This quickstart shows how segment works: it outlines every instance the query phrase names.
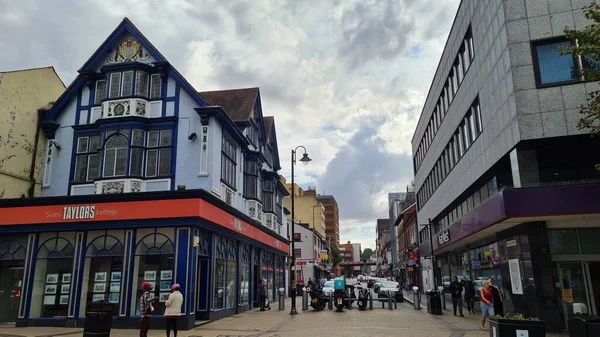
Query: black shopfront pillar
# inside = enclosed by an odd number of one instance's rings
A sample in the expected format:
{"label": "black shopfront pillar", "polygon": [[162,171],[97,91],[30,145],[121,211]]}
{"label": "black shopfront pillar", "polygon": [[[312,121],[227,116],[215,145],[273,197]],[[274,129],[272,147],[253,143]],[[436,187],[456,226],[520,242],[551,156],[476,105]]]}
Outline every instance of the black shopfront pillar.
{"label": "black shopfront pillar", "polygon": [[522,283],[521,284],[523,294],[512,294],[511,276],[508,263],[502,263],[501,271],[505,293],[507,297],[504,308],[505,313],[520,313],[526,316],[537,317],[545,321],[547,332],[556,332],[561,330],[562,311],[557,295],[554,276],[555,272],[551,257],[548,236],[548,231],[545,222],[530,222],[513,227],[497,234],[499,249],[503,262],[513,259],[519,259],[519,264]]}

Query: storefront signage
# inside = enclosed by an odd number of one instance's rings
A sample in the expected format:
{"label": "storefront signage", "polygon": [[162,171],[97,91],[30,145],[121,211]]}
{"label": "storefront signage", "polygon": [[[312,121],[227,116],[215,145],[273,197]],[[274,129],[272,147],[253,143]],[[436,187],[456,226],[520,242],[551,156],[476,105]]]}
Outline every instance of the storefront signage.
{"label": "storefront signage", "polygon": [[[67,206],[63,207],[63,220],[75,220],[94,219],[95,213],[95,206]],[[53,213],[49,214],[53,216]]]}
{"label": "storefront signage", "polygon": [[522,295],[523,293],[521,275],[520,271],[519,260],[517,259],[509,259],[508,262],[511,282],[512,292],[514,294],[518,294]]}
{"label": "storefront signage", "polygon": [[514,240],[510,240],[506,241],[506,247],[512,247],[517,245],[517,243],[516,239],[512,239]]}
{"label": "storefront signage", "polygon": [[187,218],[201,218],[246,237],[269,246],[287,254],[289,250],[289,245],[282,242],[275,237],[250,224],[240,220],[226,211],[202,199],[174,199],[105,203],[38,206],[14,207],[0,207],[0,226],[39,225],[45,225],[88,222],[118,221],[170,219]]}
{"label": "storefront signage", "polygon": [[445,230],[438,233],[438,241],[439,245],[445,244],[446,243],[450,241],[450,234],[448,230]]}

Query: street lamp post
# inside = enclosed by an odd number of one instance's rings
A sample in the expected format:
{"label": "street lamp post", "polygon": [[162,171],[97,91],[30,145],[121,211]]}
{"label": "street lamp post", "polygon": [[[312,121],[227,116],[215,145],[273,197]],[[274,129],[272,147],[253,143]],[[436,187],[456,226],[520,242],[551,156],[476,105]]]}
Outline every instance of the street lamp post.
{"label": "street lamp post", "polygon": [[291,205],[292,227],[292,263],[293,271],[291,279],[290,291],[292,299],[290,315],[297,315],[296,304],[296,269],[295,246],[295,206],[294,204],[295,200],[294,177],[294,169],[296,162],[296,153],[299,148],[303,148],[304,152],[302,157],[299,161],[306,165],[311,161],[304,146],[300,145],[291,151]]}
{"label": "street lamp post", "polygon": [[435,269],[436,269],[434,261],[433,239],[433,236],[432,223],[430,218],[427,220],[429,221],[428,225],[430,240],[431,258],[433,277],[433,288],[435,292],[436,290],[436,276]]}

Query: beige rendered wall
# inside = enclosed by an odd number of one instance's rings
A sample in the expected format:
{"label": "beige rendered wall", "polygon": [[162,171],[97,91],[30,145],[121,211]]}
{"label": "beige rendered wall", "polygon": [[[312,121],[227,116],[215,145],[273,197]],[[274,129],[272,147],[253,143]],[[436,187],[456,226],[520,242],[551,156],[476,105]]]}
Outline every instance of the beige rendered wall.
{"label": "beige rendered wall", "polygon": [[[54,102],[65,90],[65,86],[52,67],[0,73],[0,198],[17,198],[23,195],[27,196],[30,185],[30,171],[38,119],[38,109],[50,107]],[[35,176],[36,186],[34,196],[39,196],[41,185],[41,173],[43,166],[43,156],[46,140],[45,135],[41,131],[38,144]]]}

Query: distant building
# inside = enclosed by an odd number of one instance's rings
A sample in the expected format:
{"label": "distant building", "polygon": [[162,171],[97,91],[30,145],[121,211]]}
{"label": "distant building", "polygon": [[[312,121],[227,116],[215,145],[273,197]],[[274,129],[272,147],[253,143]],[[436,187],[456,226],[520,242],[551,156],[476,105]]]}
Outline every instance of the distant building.
{"label": "distant building", "polygon": [[332,242],[339,246],[340,240],[339,217],[339,208],[337,203],[333,195],[317,195],[317,200],[324,204],[325,210],[325,218],[326,238],[331,238]]}
{"label": "distant building", "polygon": [[291,183],[287,183],[284,177],[280,175],[280,181],[285,187],[287,191],[291,195],[284,197],[284,204],[287,209],[292,211],[291,198],[292,189],[294,191],[294,208],[295,222],[298,223],[308,224],[311,229],[315,229],[322,237],[326,238],[325,215],[325,208],[323,203],[317,199],[317,195],[314,189],[305,190],[296,184],[292,188]]}
{"label": "distant building", "polygon": [[41,179],[45,147],[48,141],[45,134],[39,131],[39,122],[40,116],[44,109],[49,108],[64,91],[65,86],[55,71],[53,67],[0,72],[0,199],[5,198],[34,197],[40,195],[42,184]]}
{"label": "distant building", "polygon": [[390,263],[390,268],[392,268],[392,274],[397,275],[400,271],[398,263],[398,247],[396,226],[394,226],[395,219],[408,207],[415,202],[415,193],[412,185],[407,187],[406,192],[388,193],[389,217],[389,225],[391,240],[390,246],[392,260],[387,262]]}
{"label": "distant building", "polygon": [[378,273],[382,276],[389,276],[389,261],[391,261],[391,251],[390,246],[391,242],[391,238],[389,226],[389,219],[377,219],[377,223],[376,227],[377,235],[376,245],[377,249],[377,269]]}
{"label": "distant building", "polygon": [[306,284],[309,279],[317,279],[326,275],[325,266],[320,258],[319,254],[321,250],[326,250],[327,244],[326,240],[315,230],[309,227],[309,224],[300,223],[302,224],[296,224],[294,230],[294,255],[296,259],[296,277],[297,283]]}

